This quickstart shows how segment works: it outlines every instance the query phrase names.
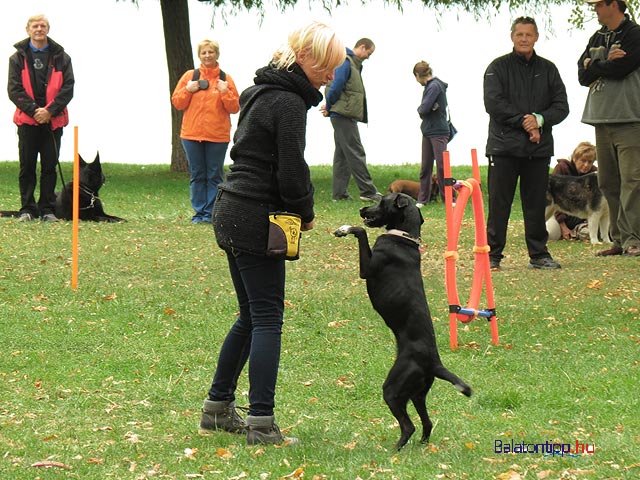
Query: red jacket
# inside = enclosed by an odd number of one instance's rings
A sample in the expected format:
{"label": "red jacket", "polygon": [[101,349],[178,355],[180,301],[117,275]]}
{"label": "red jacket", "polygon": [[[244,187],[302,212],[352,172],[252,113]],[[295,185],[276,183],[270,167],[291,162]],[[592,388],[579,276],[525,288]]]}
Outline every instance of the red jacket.
{"label": "red jacket", "polygon": [[193,78],[193,70],[187,71],[181,78],[175,88],[171,100],[176,109],[184,110],[180,138],[188,140],[218,142],[230,142],[231,121],[230,115],[239,112],[239,96],[233,79],[227,74],[226,79],[229,89],[223,96],[217,88],[220,72],[219,66],[212,68],[200,67],[200,79],[208,80],[210,86],[205,90],[200,90],[194,93],[189,93],[186,89],[187,82]]}
{"label": "red jacket", "polygon": [[70,58],[61,46],[52,40],[48,39],[49,46],[51,50],[48,68],[49,74],[46,91],[46,105],[41,106],[36,104],[33,90],[32,75],[28,60],[29,39],[25,39],[15,45],[17,52],[10,57],[9,82],[8,88],[10,100],[17,106],[13,118],[15,125],[40,125],[33,117],[37,108],[44,107],[52,114],[51,125],[52,130],[66,126],[69,122],[67,105],[73,97],[74,79]]}

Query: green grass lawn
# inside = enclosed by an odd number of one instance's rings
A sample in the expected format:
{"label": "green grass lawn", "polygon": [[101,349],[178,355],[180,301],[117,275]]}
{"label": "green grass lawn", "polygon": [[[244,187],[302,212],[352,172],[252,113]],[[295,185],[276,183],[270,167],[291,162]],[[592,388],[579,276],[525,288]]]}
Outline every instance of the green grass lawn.
{"label": "green grass lawn", "polygon": [[[196,433],[201,405],[208,389],[221,341],[238,311],[223,252],[216,246],[211,226],[191,225],[187,174],[170,173],[167,166],[103,165],[108,181],[100,193],[107,213],[127,218],[126,224],[81,224],[78,289],[71,289],[71,223],[20,223],[11,218],[0,219],[0,479],[188,479],[269,479],[292,478],[319,479],[640,479],[639,351],[640,265],[637,258],[600,258],[592,255],[599,247],[580,242],[552,242],[548,248],[564,268],[557,271],[529,271],[519,199],[514,206],[502,271],[492,274],[501,342],[492,346],[488,323],[482,319],[459,325],[459,350],[449,349],[448,303],[444,284],[445,218],[442,203],[425,207],[423,274],[443,363],[473,387],[473,397],[463,397],[448,383],[436,381],[427,400],[434,427],[429,445],[419,444],[420,431],[400,453],[392,450],[400,431],[382,399],[381,386],[396,354],[393,336],[370,305],[364,282],[359,279],[356,238],[334,238],[330,232],[344,223],[358,224],[361,201],[331,203],[331,167],[312,167],[316,192],[317,228],[303,235],[301,260],[288,263],[287,304],[276,402],[278,423],[289,434],[301,438],[299,447],[245,447],[243,437],[222,433],[203,438]],[[457,282],[462,303],[468,298],[473,268],[473,218],[468,213],[460,240]],[[560,457],[535,453],[496,453],[496,445],[583,444],[594,453]],[[0,167],[0,210],[18,209],[17,162],[1,162]],[[418,165],[370,167],[377,186],[383,190],[394,178],[418,178]],[[240,380],[238,404],[247,405],[247,372]],[[456,167],[453,174],[461,180],[470,176],[470,167]],[[63,163],[67,179],[72,166]],[[369,231],[372,242],[379,231]]]}

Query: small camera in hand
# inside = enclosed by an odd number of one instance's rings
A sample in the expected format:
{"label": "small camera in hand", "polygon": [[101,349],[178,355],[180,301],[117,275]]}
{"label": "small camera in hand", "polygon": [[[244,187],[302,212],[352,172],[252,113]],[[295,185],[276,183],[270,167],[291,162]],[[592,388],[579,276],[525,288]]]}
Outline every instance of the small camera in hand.
{"label": "small camera in hand", "polygon": [[208,89],[209,85],[209,81],[205,79],[199,79],[198,81],[198,85],[200,90],[204,90]]}

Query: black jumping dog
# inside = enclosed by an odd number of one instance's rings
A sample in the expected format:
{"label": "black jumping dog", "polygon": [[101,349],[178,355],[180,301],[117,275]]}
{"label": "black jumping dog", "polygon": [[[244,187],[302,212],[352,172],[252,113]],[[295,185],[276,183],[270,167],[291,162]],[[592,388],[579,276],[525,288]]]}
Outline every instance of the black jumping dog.
{"label": "black jumping dog", "polygon": [[397,357],[383,385],[383,396],[393,415],[398,421],[402,433],[395,447],[401,450],[415,431],[415,427],[407,413],[407,405],[410,399],[419,415],[423,426],[422,442],[428,442],[432,428],[426,407],[426,397],[436,377],[450,382],[467,397],[471,395],[471,388],[442,364],[437,348],[435,334],[421,276],[420,230],[423,218],[413,199],[403,193],[392,193],[383,197],[379,204],[360,209],[360,215],[367,227],[386,227],[386,233],[379,236],[372,250],[369,246],[366,231],[363,227],[346,225],[333,232],[338,238],[350,234],[356,235],[359,243],[360,277],[366,280],[368,294],[374,308],[382,317],[395,336],[397,347]]}

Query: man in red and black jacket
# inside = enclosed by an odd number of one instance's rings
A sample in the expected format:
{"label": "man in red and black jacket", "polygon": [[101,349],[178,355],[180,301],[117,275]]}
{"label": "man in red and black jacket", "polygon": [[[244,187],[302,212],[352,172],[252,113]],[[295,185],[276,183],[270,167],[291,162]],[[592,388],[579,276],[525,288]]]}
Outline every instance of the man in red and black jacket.
{"label": "man in red and black jacket", "polygon": [[[30,37],[15,44],[17,51],[10,57],[9,68],[8,94],[10,99],[16,106],[14,121],[18,128],[20,169],[19,184],[21,198],[20,221],[29,221],[39,217],[44,221],[57,221],[55,214],[55,190],[57,177],[55,168],[58,161],[59,150],[63,127],[68,124],[67,105],[73,97],[74,76],[70,57],[61,46],[48,37],[50,25],[48,20],[43,14],[30,17],[25,28]],[[40,195],[37,205],[34,197],[36,186],[36,170],[38,153],[41,161],[40,188]]]}

